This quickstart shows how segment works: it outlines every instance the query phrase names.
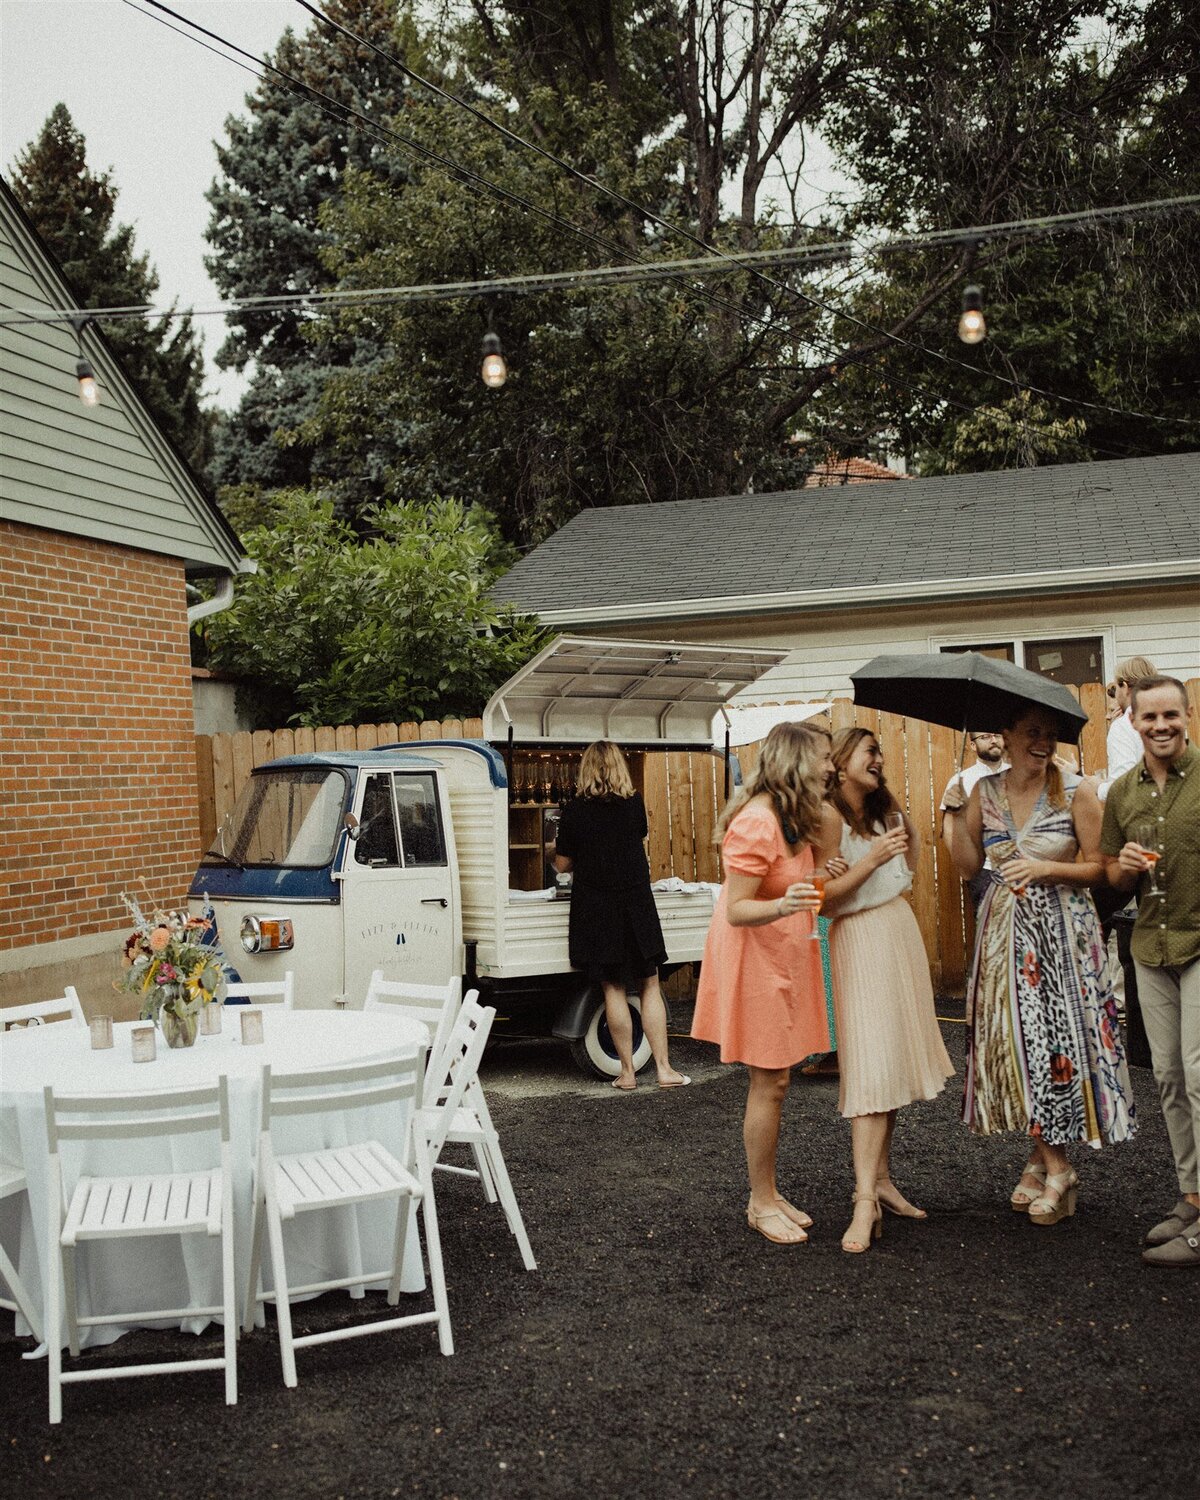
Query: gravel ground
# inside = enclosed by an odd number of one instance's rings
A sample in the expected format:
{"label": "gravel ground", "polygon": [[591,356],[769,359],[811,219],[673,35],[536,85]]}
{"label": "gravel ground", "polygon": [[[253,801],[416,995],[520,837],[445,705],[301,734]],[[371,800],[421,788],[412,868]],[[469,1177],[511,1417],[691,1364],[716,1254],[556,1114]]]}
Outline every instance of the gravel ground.
{"label": "gravel ground", "polygon": [[[629,1097],[569,1077],[570,1092],[521,1099],[498,1089],[494,1110],[540,1267],[526,1274],[501,1217],[466,1179],[439,1177],[439,1200],[457,1353],[445,1360],[426,1328],[300,1351],[298,1391],[283,1388],[272,1326],[241,1343],[239,1406],[223,1407],[218,1374],[69,1386],[62,1428],[46,1426],[44,1365],[19,1361],[20,1345],[1,1337],[6,1494],[22,1496],[384,1496],[749,1495],[1023,1497],[1188,1493],[1200,1423],[1195,1341],[1200,1311],[1200,1275],[1147,1270],[1138,1261],[1139,1236],[1175,1199],[1168,1151],[1149,1073],[1135,1069],[1142,1135],[1131,1147],[1077,1156],[1082,1182],[1078,1216],[1050,1230],[1035,1229],[1006,1206],[1022,1155],[1016,1139],[973,1140],[957,1121],[957,1084],[938,1100],[906,1110],[896,1136],[895,1177],[932,1212],[926,1224],[888,1218],[883,1239],[864,1257],[839,1252],[850,1196],[848,1129],[836,1114],[836,1081],[796,1079],[786,1110],[781,1183],[818,1221],[807,1247],[774,1247],[747,1229],[740,1124],[745,1082],[740,1069],[711,1070],[712,1050],[680,1040],[674,1060],[701,1075],[691,1089],[666,1093],[645,1084]],[[347,1299],[337,1294],[299,1308],[298,1328],[323,1327],[347,1315]],[[181,1352],[179,1334],[127,1337],[120,1351],[166,1359]],[[948,1046],[961,1062],[962,1026],[946,1025]]]}

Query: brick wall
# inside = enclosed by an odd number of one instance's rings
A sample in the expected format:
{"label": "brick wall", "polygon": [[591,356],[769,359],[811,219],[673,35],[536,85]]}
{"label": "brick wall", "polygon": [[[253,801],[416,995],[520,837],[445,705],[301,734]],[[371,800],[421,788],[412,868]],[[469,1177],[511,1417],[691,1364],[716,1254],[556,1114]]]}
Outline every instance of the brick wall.
{"label": "brick wall", "polygon": [[183,564],[171,558],[0,521],[0,951],[113,930],[125,921],[119,893],[144,880],[155,902],[180,903],[198,857],[193,717]]}

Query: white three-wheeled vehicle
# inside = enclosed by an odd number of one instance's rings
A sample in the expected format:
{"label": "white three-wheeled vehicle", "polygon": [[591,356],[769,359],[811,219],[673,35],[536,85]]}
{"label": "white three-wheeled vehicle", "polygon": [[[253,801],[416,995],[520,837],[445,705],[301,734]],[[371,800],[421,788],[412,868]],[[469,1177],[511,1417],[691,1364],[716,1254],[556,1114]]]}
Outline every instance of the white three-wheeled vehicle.
{"label": "white three-wheeled vehicle", "polygon": [[[362,1007],[373,970],[389,979],[441,984],[457,974],[517,1030],[545,1029],[570,1042],[577,1061],[603,1075],[616,1075],[618,1062],[605,1024],[601,991],[570,969],[567,946],[569,894],[555,878],[550,858],[558,807],[572,795],[579,756],[589,743],[603,737],[622,745],[640,790],[650,756],[687,749],[723,756],[732,777],[738,774],[723,725],[726,704],[784,658],[784,651],[720,646],[558,638],[498,691],[485,707],[483,739],[419,741],[367,750],[294,755],[257,766],[198,869],[188,898],[195,913],[211,905],[228,959],[244,981],[263,980],[293,971],[297,1005],[323,1008],[342,996],[350,1007]],[[655,894],[671,968],[701,959],[715,892],[686,874]],[[636,1065],[649,1061],[649,1048],[635,1016]]]}

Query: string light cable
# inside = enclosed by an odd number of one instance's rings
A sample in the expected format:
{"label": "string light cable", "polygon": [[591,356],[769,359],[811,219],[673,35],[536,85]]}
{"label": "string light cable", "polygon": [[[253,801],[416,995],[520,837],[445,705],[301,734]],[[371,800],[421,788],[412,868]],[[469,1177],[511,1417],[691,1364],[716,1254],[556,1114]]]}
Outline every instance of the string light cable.
{"label": "string light cable", "polygon": [[[313,291],[226,299],[205,307],[180,308],[138,304],[89,309],[88,316],[109,321],[138,317],[169,319],[206,316],[226,316],[233,312],[302,309],[310,305],[377,305],[392,302],[438,301],[483,297],[502,291],[519,295],[567,288],[645,283],[694,275],[732,274],[718,257],[706,256],[581,268],[557,272],[529,273],[444,283],[425,283],[344,290]],[[895,238],[863,245],[848,240],[834,246],[794,247],[739,253],[739,261],[783,265],[809,257],[819,259],[828,248],[869,254],[920,247],[930,243],[956,243],[1004,237],[1029,229],[1054,233],[1060,223],[1067,226],[1100,217],[1185,210],[1200,211],[1200,195],[1121,206],[1119,210],[1094,210],[1039,219],[1019,220]],[[0,313],[0,326],[32,322],[70,321],[66,312],[19,308]],[[761,316],[724,301],[721,305],[745,318],[761,321]],[[253,74],[251,69],[229,57],[225,59]],[[587,234],[571,224],[574,233]]]}
{"label": "string light cable", "polygon": [[[1125,409],[1060,394],[989,371],[875,325],[835,305],[766,276],[753,265],[710,244],[680,225],[676,225],[570,164],[552,152],[520,135],[482,110],[411,69],[402,60],[328,16],[306,0],[294,0],[300,7],[328,26],[391,63],[407,77],[469,113],[517,145],[548,160],[573,177],[671,233],[676,234],[777,289],[845,320],[873,336],[902,346],[977,375],[982,374],[1013,387],[1019,393],[1030,393],[1052,400],[1118,416],[1188,426],[1195,425],[1187,419]],[[1112,215],[1125,206],[1115,206],[1107,212]],[[148,4],[158,5],[158,0],[147,0]]]}

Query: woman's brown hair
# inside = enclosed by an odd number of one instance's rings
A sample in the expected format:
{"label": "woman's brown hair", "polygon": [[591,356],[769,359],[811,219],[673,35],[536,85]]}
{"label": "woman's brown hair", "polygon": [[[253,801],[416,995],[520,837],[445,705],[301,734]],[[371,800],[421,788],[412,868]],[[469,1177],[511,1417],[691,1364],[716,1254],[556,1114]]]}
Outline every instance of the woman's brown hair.
{"label": "woman's brown hair", "polygon": [[763,742],[756,766],[739,792],[729,803],[718,822],[714,841],[719,844],[730,823],[753,797],[765,793],[770,796],[786,840],[792,845],[814,840],[819,828],[825,787],[825,773],[821,765],[829,737],[827,731],[806,724],[789,722],[775,725]]}
{"label": "woman's brown hair", "polygon": [[577,794],[582,798],[601,798],[609,796],[627,799],[633,796],[635,791],[626,759],[620,749],[610,741],[602,740],[593,743],[582,753],[577,780]]}
{"label": "woman's brown hair", "polygon": [[[1046,762],[1045,790],[1048,802],[1054,809],[1061,810],[1066,809],[1067,803],[1061,770],[1055,758],[1051,755]],[[1036,710],[1034,705],[1029,705],[1010,714],[1007,722],[1003,727],[1003,732],[1006,736],[1024,716]],[[1057,741],[1057,719],[1055,736]]]}
{"label": "woman's brown hair", "polygon": [[832,757],[837,772],[829,799],[853,832],[864,837],[871,837],[884,828],[886,814],[900,807],[882,775],[878,786],[866,795],[861,816],[851,806],[841,789],[841,783],[846,765],[860,743],[867,738],[877,738],[874,731],[862,726],[852,726],[837,731],[833,737]]}

